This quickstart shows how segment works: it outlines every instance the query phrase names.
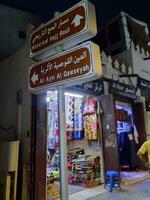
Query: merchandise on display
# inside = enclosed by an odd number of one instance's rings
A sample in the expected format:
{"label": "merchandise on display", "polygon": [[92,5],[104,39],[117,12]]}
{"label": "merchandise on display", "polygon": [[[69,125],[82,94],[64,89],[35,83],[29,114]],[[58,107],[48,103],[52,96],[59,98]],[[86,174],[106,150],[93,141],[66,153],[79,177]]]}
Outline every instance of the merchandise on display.
{"label": "merchandise on display", "polygon": [[77,154],[76,151],[78,149],[72,149],[70,154],[70,152],[67,153],[69,154],[67,155],[72,155],[68,157],[68,170],[69,168],[68,177],[68,182],[71,184],[75,184],[84,186],[88,186],[88,185],[97,181],[100,181],[100,158],[99,156],[92,158],[91,155],[87,155],[85,154],[83,149],[79,150],[80,154]]}
{"label": "merchandise on display", "polygon": [[68,95],[66,96],[65,97],[65,105],[66,121],[66,126],[67,140],[69,140],[69,141],[74,139],[74,97]]}
{"label": "merchandise on display", "polygon": [[89,99],[85,99],[83,105],[84,105],[83,108],[83,115],[93,114],[96,113],[97,108],[96,101],[94,98],[87,98]]}
{"label": "merchandise on display", "polygon": [[[84,138],[84,136],[86,140],[98,140],[98,136],[97,134],[98,130],[97,109],[97,103],[95,98],[88,98],[88,99],[80,97],[75,96],[75,97],[67,95],[65,97],[65,106],[66,124],[66,128],[67,140],[69,141],[76,140],[80,140]],[[48,114],[48,122],[49,120],[48,127],[48,145],[53,147],[54,148],[53,144],[49,144],[55,140],[56,141],[56,145],[57,147],[59,143],[59,139],[58,114],[58,108],[57,95],[55,94],[50,96],[50,100],[48,104],[49,111]]]}
{"label": "merchandise on display", "polygon": [[83,111],[83,99],[78,97],[75,97],[74,106],[74,139],[82,139],[84,137],[83,126],[83,113],[82,115]]}
{"label": "merchandise on display", "polygon": [[[94,143],[98,141],[98,130],[97,107],[97,100],[94,98],[89,98],[70,95],[69,97],[68,93],[65,97],[65,108],[66,126],[66,130],[68,150],[67,155],[68,179],[68,183],[72,185],[77,185],[86,187],[90,187],[100,183],[100,152],[96,151],[89,143],[93,141]],[[60,191],[59,186],[59,181],[60,176],[59,171],[60,164],[59,157],[59,142],[58,111],[58,105],[57,96],[55,92],[49,93],[48,112],[48,139],[47,143],[48,147],[47,156],[48,154],[47,169],[47,192],[49,199],[53,199],[57,196]],[[96,152],[92,155],[93,151]]]}
{"label": "merchandise on display", "polygon": [[55,199],[60,197],[60,188],[58,183],[53,182],[53,183],[50,181],[49,180],[47,177],[48,181],[47,179],[47,196],[48,200],[50,200]]}
{"label": "merchandise on display", "polygon": [[90,140],[88,141],[93,140],[97,140],[98,138],[97,131],[98,133],[98,126],[97,115],[97,111],[96,100],[94,99],[86,99],[84,102],[83,112],[84,116],[84,131],[85,139]]}
{"label": "merchandise on display", "polygon": [[95,114],[92,114],[84,116],[84,129],[85,139],[90,140],[88,141],[92,140],[96,140],[98,139],[97,134],[97,115]]}

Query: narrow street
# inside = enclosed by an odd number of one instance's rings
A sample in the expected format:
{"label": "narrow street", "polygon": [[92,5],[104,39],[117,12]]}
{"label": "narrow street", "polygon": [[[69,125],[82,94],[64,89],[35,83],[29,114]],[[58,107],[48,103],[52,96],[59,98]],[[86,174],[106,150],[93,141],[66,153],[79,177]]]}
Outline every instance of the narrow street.
{"label": "narrow street", "polygon": [[127,186],[122,186],[122,190],[121,192],[116,189],[111,193],[110,192],[106,192],[102,194],[97,196],[98,197],[91,198],[88,200],[149,200],[150,198],[150,178],[139,183],[133,185]]}

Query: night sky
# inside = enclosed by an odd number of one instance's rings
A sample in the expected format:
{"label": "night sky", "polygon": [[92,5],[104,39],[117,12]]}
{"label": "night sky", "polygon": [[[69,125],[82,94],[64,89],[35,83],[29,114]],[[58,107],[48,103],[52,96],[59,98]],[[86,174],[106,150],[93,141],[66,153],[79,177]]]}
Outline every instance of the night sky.
{"label": "night sky", "polygon": [[[98,26],[105,24],[107,20],[119,13],[119,11],[123,11],[127,13],[131,16],[139,20],[146,22],[149,27],[150,23],[150,14],[149,7],[148,3],[144,0],[141,1],[133,0],[116,1],[112,0],[111,1],[105,0],[89,0],[95,5],[96,9],[97,21]],[[44,22],[49,20],[53,18],[54,11],[58,11],[63,12],[80,1],[78,0],[0,0],[0,3],[6,5],[23,10],[31,12],[40,16],[41,20]]]}

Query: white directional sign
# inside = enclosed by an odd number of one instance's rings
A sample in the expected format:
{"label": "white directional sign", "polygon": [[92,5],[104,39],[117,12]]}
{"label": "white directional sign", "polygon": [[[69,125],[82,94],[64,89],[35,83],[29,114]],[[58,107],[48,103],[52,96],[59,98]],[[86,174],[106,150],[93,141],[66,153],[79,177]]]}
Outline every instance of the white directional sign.
{"label": "white directional sign", "polygon": [[35,85],[36,81],[38,81],[39,77],[38,79],[38,74],[36,74],[35,71],[31,78],[32,83]]}
{"label": "white directional sign", "polygon": [[89,1],[85,0],[83,0],[70,9],[59,15],[50,21],[40,26],[31,34],[30,41],[31,48],[30,51],[30,56],[35,59],[40,59],[40,60],[44,58],[52,55],[57,53],[56,52],[55,47],[58,46],[62,45],[62,49],[64,50],[69,48],[75,45],[91,38],[96,35],[97,31],[96,21],[95,8]]}
{"label": "white directional sign", "polygon": [[73,26],[75,27],[79,26],[81,24],[81,20],[85,18],[84,17],[80,15],[77,14],[74,18],[71,24],[75,25]]}
{"label": "white directional sign", "polygon": [[88,81],[93,80],[101,76],[102,75],[102,71],[99,46],[95,44],[92,42],[87,42],[83,44],[62,53],[58,54],[57,55],[43,61],[38,62],[29,68],[28,80],[29,90],[31,91],[35,91],[39,90],[56,88],[56,86],[60,85],[64,85],[64,87],[66,87],[74,85],[83,83]]}

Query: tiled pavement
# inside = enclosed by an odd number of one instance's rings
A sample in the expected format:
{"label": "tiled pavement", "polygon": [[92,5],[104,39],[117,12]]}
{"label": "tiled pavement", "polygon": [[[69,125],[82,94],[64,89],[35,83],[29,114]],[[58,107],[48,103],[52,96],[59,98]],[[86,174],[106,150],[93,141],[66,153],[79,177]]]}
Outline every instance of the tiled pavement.
{"label": "tiled pavement", "polygon": [[[150,179],[147,179],[139,183],[133,185],[127,186],[122,186],[122,190],[121,192],[116,189],[112,193],[108,192],[108,191],[93,198],[89,198],[88,200],[150,200]],[[79,198],[77,199],[79,200]],[[82,200],[82,198],[80,199]]]}

